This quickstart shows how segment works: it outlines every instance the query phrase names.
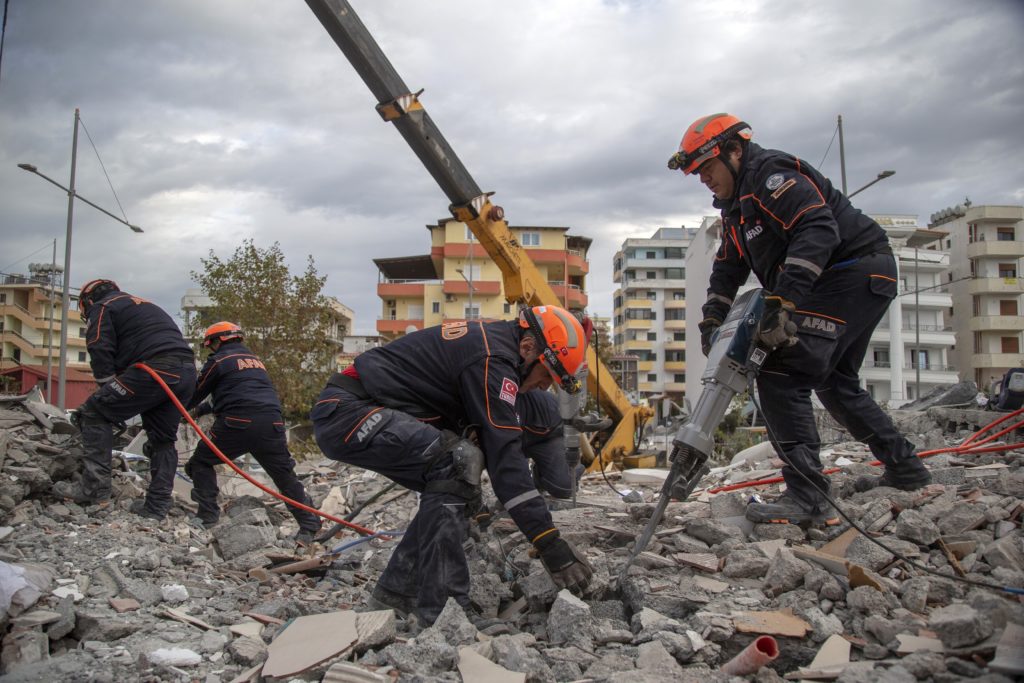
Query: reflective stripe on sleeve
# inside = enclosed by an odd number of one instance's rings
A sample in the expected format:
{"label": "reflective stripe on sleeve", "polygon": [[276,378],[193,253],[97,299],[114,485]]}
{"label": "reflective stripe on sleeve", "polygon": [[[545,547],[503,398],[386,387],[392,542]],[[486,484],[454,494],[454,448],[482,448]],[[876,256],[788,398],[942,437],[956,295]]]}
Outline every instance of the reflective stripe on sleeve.
{"label": "reflective stripe on sleeve", "polygon": [[810,271],[817,277],[823,273],[822,268],[807,260],[793,257],[790,257],[785,260],[785,265],[793,265],[801,267]]}
{"label": "reflective stripe on sleeve", "polygon": [[505,503],[506,510],[510,510],[515,507],[532,499],[541,495],[536,489],[534,489],[514,497]]}

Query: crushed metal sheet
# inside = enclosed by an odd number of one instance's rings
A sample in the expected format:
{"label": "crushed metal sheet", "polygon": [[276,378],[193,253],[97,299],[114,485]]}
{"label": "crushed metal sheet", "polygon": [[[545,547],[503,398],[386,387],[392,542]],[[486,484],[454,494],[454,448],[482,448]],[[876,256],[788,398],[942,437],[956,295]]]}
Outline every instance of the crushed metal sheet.
{"label": "crushed metal sheet", "polygon": [[337,662],[330,667],[326,672],[321,683],[382,683],[391,682],[392,678],[369,670],[356,664],[345,662]]}

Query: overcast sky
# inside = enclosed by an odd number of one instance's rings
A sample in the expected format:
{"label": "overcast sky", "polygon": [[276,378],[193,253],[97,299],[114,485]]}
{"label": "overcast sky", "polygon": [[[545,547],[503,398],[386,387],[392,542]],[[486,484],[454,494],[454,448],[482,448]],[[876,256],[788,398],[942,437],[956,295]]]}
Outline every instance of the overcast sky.
{"label": "overcast sky", "polygon": [[[498,0],[353,0],[354,7],[411,90],[425,89],[423,104],[481,188],[494,191],[512,225],[564,226],[591,239],[590,312],[608,316],[612,309],[612,256],[627,237],[648,237],[661,226],[695,226],[714,209],[703,186],[664,166],[691,120],[711,112],[731,111],[752,125],[757,143],[797,154],[840,183],[838,140],[832,142],[838,114],[843,115],[848,185],[851,192],[888,168],[897,172],[854,199],[867,212],[928,215],[970,197],[975,204],[1023,204],[1024,4],[1016,0],[696,1]],[[71,279],[73,286],[102,275],[178,314],[181,297],[209,249],[226,258],[246,237],[265,247],[278,240],[294,271],[301,271],[309,253],[328,278],[325,291],[356,310],[358,333],[372,333],[380,310],[373,259],[428,253],[427,225],[447,215],[448,201],[391,124],[381,122],[371,94],[303,0],[9,0],[0,82],[0,271],[26,272],[28,262],[49,260],[54,237],[62,261],[67,200],[60,190],[15,167],[25,161],[67,185],[74,109],[80,111],[129,219],[146,230],[140,236],[82,203],[76,204]],[[77,186],[80,195],[120,214],[85,132],[79,136]]]}

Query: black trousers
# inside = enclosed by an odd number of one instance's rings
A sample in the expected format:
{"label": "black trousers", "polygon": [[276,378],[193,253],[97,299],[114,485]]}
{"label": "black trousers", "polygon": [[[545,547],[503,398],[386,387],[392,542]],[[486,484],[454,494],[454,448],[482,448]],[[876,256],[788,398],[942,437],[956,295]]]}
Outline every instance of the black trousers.
{"label": "black trousers", "polygon": [[522,439],[523,451],[533,462],[533,477],[538,488],[545,491],[555,498],[562,499],[569,499],[572,495],[572,479],[566,458],[565,441],[561,435],[551,438],[539,437],[524,430]]}
{"label": "black trousers", "polygon": [[824,499],[821,492],[829,492],[829,480],[821,474],[822,466],[819,458],[820,440],[814,418],[811,397],[812,390],[832,416],[856,439],[868,445],[875,458],[888,465],[914,456],[914,446],[901,435],[889,417],[861,386],[858,373],[869,345],[871,335],[897,293],[897,271],[893,255],[875,254],[824,272],[793,318],[798,327],[798,344],[770,355],[757,381],[761,409],[775,436],[785,462],[782,472],[789,494],[809,509],[823,509]]}
{"label": "black trousers", "polygon": [[[111,485],[112,424],[140,415],[148,440],[146,451],[150,459],[151,480],[146,497],[146,509],[164,516],[171,506],[171,493],[178,461],[175,445],[181,415],[163,389],[147,372],[134,367],[130,367],[110,381],[98,388],[80,408],[84,454],[82,477],[82,490],[95,499],[109,498]],[[146,361],[156,371],[183,405],[188,403],[195,389],[197,372],[193,360],[183,357]]]}
{"label": "black trousers", "polygon": [[[295,462],[288,450],[283,419],[278,412],[238,416],[219,415],[207,435],[223,454],[232,460],[250,452],[272,480],[280,492],[290,498],[311,507],[312,502],[295,473]],[[219,492],[214,466],[223,463],[204,441],[200,441],[185,468],[193,483],[192,499],[198,504],[198,515],[205,523],[219,520],[220,509],[217,501]],[[288,504],[288,509],[303,530],[318,531],[322,523],[317,515]]]}
{"label": "black trousers", "polygon": [[432,490],[431,482],[451,482],[456,478],[450,457],[442,451],[440,430],[409,415],[360,398],[340,388],[328,386],[321,394],[311,414],[316,441],[327,457],[377,472],[408,488],[421,493],[419,509],[392,555],[378,583],[384,589],[415,601],[417,615],[424,623],[433,624],[450,596],[468,608],[470,580],[463,544],[467,534],[466,498],[446,491]]}

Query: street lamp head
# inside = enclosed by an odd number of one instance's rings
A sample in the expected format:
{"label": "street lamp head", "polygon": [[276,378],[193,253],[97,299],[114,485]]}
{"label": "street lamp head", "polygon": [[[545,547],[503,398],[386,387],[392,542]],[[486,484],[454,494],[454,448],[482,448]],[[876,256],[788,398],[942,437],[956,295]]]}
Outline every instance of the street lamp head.
{"label": "street lamp head", "polygon": [[895,174],[895,171],[891,170],[884,170],[878,174],[878,178],[880,179],[884,179],[889,177]]}
{"label": "street lamp head", "polygon": [[16,165],[22,169],[34,173],[38,171],[37,167],[31,164],[27,163],[20,163]]}
{"label": "street lamp head", "polygon": [[128,224],[128,226],[133,232],[138,233],[143,233],[144,231],[142,228],[136,225],[132,224]]}

